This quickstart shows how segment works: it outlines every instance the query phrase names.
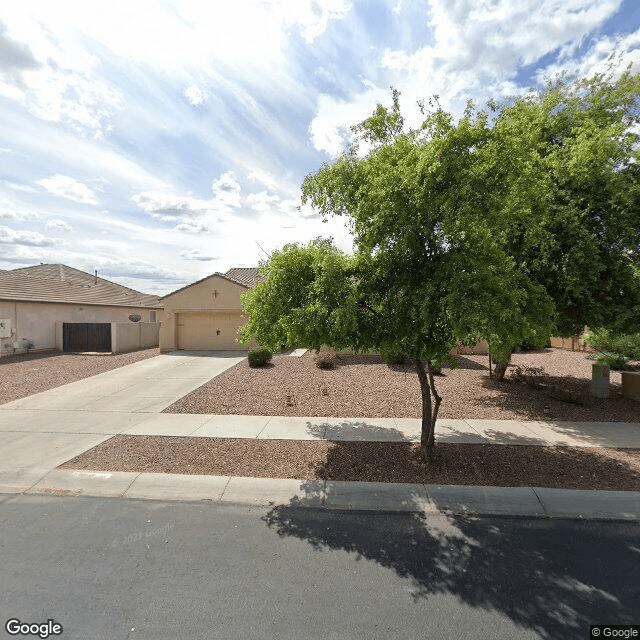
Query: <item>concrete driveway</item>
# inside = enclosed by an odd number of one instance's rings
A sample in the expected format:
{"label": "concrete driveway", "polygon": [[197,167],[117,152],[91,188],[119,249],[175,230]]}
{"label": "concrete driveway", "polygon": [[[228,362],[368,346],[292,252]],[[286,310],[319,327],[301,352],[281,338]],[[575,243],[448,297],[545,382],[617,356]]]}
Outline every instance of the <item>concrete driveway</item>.
{"label": "concrete driveway", "polygon": [[[24,491],[57,466],[114,435],[149,419],[177,400],[246,358],[246,351],[176,351],[132,364],[5,404],[0,406],[0,492]],[[205,422],[209,416],[193,416],[195,422]]]}

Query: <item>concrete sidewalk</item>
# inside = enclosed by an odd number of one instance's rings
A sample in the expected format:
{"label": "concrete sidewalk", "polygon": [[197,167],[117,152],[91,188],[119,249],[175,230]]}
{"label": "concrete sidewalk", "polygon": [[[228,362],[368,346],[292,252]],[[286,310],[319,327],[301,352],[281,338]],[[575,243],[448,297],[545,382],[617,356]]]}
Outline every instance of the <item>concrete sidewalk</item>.
{"label": "concrete sidewalk", "polygon": [[[57,466],[118,433],[131,434],[246,438],[410,441],[419,439],[420,420],[303,418],[268,416],[195,415],[14,409],[0,413],[0,492],[15,493],[103,496],[168,500],[202,500],[260,505],[290,505],[321,508],[428,512],[434,509],[459,514],[631,519],[640,521],[640,492],[582,491],[541,488],[512,488],[469,486],[446,486],[324,481],[308,482],[294,480],[217,476],[61,470]],[[436,425],[438,442],[475,443],[497,443],[505,446],[567,444],[578,446],[639,447],[640,424],[610,423],[531,423],[507,421],[442,420]]]}
{"label": "concrete sidewalk", "polygon": [[[276,439],[378,441],[419,441],[420,419],[256,416],[160,413],[164,408],[246,357],[245,352],[201,353],[178,352],[149,359],[0,406],[0,493],[44,493],[231,502],[255,504],[290,504],[338,509],[421,510],[435,508],[461,513],[486,513],[565,517],[611,517],[640,519],[640,493],[576,491],[529,488],[465,487],[332,482],[156,474],[71,471],[56,469],[59,465],[117,434]],[[614,423],[534,422],[511,420],[441,420],[436,425],[437,442],[468,443],[493,443],[505,445],[556,445],[596,447],[640,448],[640,423]]]}

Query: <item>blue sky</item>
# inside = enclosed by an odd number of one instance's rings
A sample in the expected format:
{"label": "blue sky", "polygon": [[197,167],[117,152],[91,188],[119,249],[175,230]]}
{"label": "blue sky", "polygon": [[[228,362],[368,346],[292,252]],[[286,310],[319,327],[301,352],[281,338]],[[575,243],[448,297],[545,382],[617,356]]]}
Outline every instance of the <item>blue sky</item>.
{"label": "blue sky", "polygon": [[162,295],[209,274],[238,266],[251,266],[286,243],[332,235],[343,251],[352,251],[352,240],[341,218],[324,223],[308,206],[299,210],[302,178],[336,156],[349,138],[349,126],[367,117],[379,102],[389,103],[391,85],[402,91],[401,104],[410,124],[418,124],[417,101],[438,93],[442,106],[458,115],[469,97],[482,104],[487,98],[518,94],[562,70],[584,77],[604,69],[611,52],[621,52],[624,60],[640,71],[640,2],[636,0],[388,0],[265,0],[203,1],[113,0],[109,3],[25,0],[3,4],[0,25],[0,270],[42,263],[64,263],[148,293]]}

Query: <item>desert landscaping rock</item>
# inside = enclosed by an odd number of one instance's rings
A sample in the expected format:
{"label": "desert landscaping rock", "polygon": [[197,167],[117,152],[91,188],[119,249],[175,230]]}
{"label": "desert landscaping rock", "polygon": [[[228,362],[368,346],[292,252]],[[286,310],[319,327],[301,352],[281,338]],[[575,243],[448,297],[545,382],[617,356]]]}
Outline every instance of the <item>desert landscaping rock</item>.
{"label": "desert landscaping rock", "polygon": [[117,435],[62,465],[61,469],[72,469],[293,479],[447,485],[476,485],[511,487],[528,486],[576,489],[640,491],[640,449],[627,449],[491,445],[438,443],[434,459],[426,465],[420,457],[419,445],[415,443],[306,441]]}
{"label": "desert landscaping rock", "polygon": [[[309,351],[299,358],[277,357],[265,368],[251,368],[243,361],[166,408],[166,413],[194,413],[256,415],[387,418],[421,418],[421,404],[419,384],[414,366],[389,366],[376,356],[340,356],[338,366],[332,370],[319,369],[314,363],[314,351]],[[611,395],[606,400],[589,396],[592,363],[584,353],[545,348],[545,351],[514,354],[503,383],[488,378],[488,356],[457,356],[457,369],[443,368],[444,375],[436,377],[436,387],[443,398],[438,419],[492,419],[638,422],[640,402],[622,396],[620,372],[611,372]],[[553,388],[536,389],[510,378],[517,365],[542,368],[550,375],[546,380]],[[582,405],[562,401],[554,397],[557,387],[585,398]]]}
{"label": "desert landscaping rock", "polygon": [[[411,367],[389,366],[372,357],[342,357],[335,370],[319,370],[313,363],[313,351],[298,358],[278,357],[265,369],[250,369],[245,359],[168,407],[162,417],[205,419],[188,427],[189,433],[160,435],[141,428],[135,434],[115,436],[65,464],[65,468],[99,471],[290,479],[312,481],[418,483],[444,485],[528,486],[633,491],[639,490],[640,433],[636,434],[640,403],[620,396],[620,374],[612,373],[612,393],[609,399],[590,399],[584,407],[547,398],[544,391],[515,381],[498,382],[488,378],[488,358],[481,356],[458,356],[458,369],[444,369],[445,375],[437,378],[438,389],[445,399],[438,418],[450,428],[437,445],[435,459],[427,466],[420,459],[414,426],[420,422],[420,395],[416,376]],[[5,402],[157,355],[154,349],[118,356],[54,356],[8,359],[0,363],[5,383],[0,400]],[[514,354],[514,365],[542,367],[559,384],[589,388],[591,363],[583,354],[547,348],[543,353]],[[496,420],[499,431],[505,424],[530,426],[524,439],[519,431],[504,444],[471,443],[455,442],[461,419],[473,424]],[[405,432],[410,425],[413,442],[331,442],[331,424],[353,424],[360,430],[374,421],[380,430]],[[288,440],[264,430],[264,420],[271,416],[283,424],[294,415],[318,420],[323,430],[308,441]],[[628,432],[622,449],[596,447],[588,436],[583,447],[575,432],[577,420],[596,425],[603,447],[608,446],[602,429],[626,425]],[[110,431],[105,423],[99,430],[105,436],[153,419],[142,416],[130,424],[121,424],[118,412],[103,412],[119,429]],[[542,424],[553,432],[555,442],[570,446],[549,446],[537,437]],[[13,408],[16,424],[30,412]],[[246,424],[254,419],[261,423],[256,427]],[[286,395],[292,398],[292,406],[286,407]],[[62,415],[82,412],[56,410]],[[77,447],[68,458],[85,449]],[[238,433],[238,419],[245,430]],[[330,440],[318,441],[324,435]]]}

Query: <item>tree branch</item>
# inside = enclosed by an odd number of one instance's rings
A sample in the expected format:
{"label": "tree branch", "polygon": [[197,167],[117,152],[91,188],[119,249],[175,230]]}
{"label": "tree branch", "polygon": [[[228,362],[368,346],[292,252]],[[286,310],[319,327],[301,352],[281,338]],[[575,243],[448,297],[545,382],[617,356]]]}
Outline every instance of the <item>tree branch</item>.
{"label": "tree branch", "polygon": [[434,377],[434,370],[431,361],[427,359],[427,365],[430,389],[433,395],[435,400],[435,404],[433,410],[431,418],[432,425],[432,432],[434,435],[434,442],[435,440],[435,428],[439,407],[442,401],[442,397],[438,394],[435,386]]}

